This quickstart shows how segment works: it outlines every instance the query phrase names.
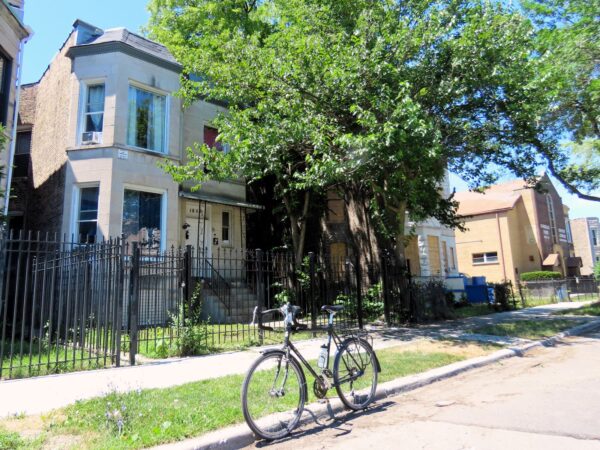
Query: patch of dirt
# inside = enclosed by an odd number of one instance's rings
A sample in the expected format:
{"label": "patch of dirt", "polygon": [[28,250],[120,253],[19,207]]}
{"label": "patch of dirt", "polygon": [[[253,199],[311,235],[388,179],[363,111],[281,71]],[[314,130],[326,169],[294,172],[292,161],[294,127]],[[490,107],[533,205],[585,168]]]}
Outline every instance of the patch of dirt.
{"label": "patch of dirt", "polygon": [[480,345],[475,343],[465,342],[443,341],[427,340],[419,340],[406,345],[390,348],[388,349],[399,353],[407,351],[413,351],[426,353],[441,352],[450,354],[466,358],[472,358],[487,355],[500,349],[500,347],[485,345]]}
{"label": "patch of dirt", "polygon": [[0,424],[9,431],[19,433],[23,438],[30,439],[34,439],[44,432],[44,422],[41,416],[35,416],[27,416],[16,418],[7,419],[0,422]]}
{"label": "patch of dirt", "polygon": [[48,438],[44,443],[41,450],[70,449],[77,449],[82,448],[82,443],[84,442],[84,438],[82,436],[68,435],[53,435]]}

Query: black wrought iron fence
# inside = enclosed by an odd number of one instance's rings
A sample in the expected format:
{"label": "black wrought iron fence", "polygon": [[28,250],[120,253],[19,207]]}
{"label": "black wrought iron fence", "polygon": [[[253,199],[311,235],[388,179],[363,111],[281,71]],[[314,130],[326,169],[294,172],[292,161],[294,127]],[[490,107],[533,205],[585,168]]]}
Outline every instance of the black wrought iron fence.
{"label": "black wrought iron fence", "polygon": [[[21,233],[0,238],[0,378],[13,378],[82,369],[140,363],[144,360],[236,349],[258,344],[281,341],[282,335],[276,332],[260,332],[252,321],[255,307],[273,308],[289,301],[302,307],[304,314],[303,320],[311,326],[304,337],[311,337],[326,325],[326,317],[320,310],[324,304],[344,304],[345,310],[336,316],[338,330],[361,328],[369,323],[394,324],[431,318],[439,297],[431,296],[386,258],[380,266],[362,267],[358,260],[309,254],[297,265],[289,252],[221,248],[217,252],[189,247],[147,253],[136,243],[129,244],[119,239],[83,244],[48,235]],[[277,330],[283,330],[282,318],[274,317],[271,324]]]}
{"label": "black wrought iron fence", "polygon": [[0,378],[14,378],[61,372],[70,368],[92,368],[110,365],[120,365],[120,344],[124,288],[123,244],[117,239],[96,244],[80,245],[53,236],[21,232],[17,235],[9,235],[0,239],[1,294],[0,292]]}

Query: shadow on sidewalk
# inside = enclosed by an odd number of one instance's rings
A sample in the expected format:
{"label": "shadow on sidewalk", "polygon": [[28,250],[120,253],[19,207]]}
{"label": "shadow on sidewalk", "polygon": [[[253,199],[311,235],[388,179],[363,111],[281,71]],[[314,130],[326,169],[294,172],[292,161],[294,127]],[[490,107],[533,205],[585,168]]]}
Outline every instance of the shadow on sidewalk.
{"label": "shadow on sidewalk", "polygon": [[254,443],[254,448],[268,448],[274,445],[290,442],[298,441],[307,436],[315,435],[326,429],[330,429],[337,430],[335,437],[345,436],[351,434],[353,427],[352,420],[359,417],[364,417],[383,412],[389,409],[394,403],[390,401],[382,401],[374,404],[365,410],[361,411],[344,411],[340,413],[332,418],[330,415],[317,417],[309,410],[305,410],[304,414],[308,414],[313,416],[311,421],[299,428],[290,435],[288,437],[274,441],[258,441]]}

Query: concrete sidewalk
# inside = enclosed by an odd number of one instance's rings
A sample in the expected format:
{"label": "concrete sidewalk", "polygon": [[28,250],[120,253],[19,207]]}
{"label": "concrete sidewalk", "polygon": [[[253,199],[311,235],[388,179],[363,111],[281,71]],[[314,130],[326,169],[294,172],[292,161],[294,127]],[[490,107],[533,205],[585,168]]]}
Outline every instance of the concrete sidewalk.
{"label": "concrete sidewalk", "polygon": [[[164,360],[138,366],[87,371],[0,382],[0,417],[18,414],[33,414],[46,412],[73,403],[78,400],[96,397],[114,391],[124,392],[138,389],[161,388],[227,375],[244,373],[261,350],[265,347],[243,351],[204,356]],[[442,337],[469,338],[468,331],[473,328],[484,325],[523,319],[553,320],[552,314],[557,311],[586,305],[588,303],[562,303],[516,311],[432,324],[411,328],[371,328],[375,350],[409,343],[417,339]],[[323,338],[299,342],[296,345],[307,358],[316,358]],[[591,320],[595,318],[584,318],[581,320]]]}

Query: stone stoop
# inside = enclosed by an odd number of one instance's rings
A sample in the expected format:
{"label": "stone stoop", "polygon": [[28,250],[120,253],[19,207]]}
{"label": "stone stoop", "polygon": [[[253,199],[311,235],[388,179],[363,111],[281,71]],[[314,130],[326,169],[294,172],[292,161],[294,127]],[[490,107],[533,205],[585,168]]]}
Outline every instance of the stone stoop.
{"label": "stone stoop", "polygon": [[206,320],[210,319],[211,323],[251,323],[254,309],[257,304],[257,297],[242,281],[235,281],[230,284],[230,299],[231,311],[228,310],[213,290],[207,284],[203,292],[203,308],[202,317]]}

